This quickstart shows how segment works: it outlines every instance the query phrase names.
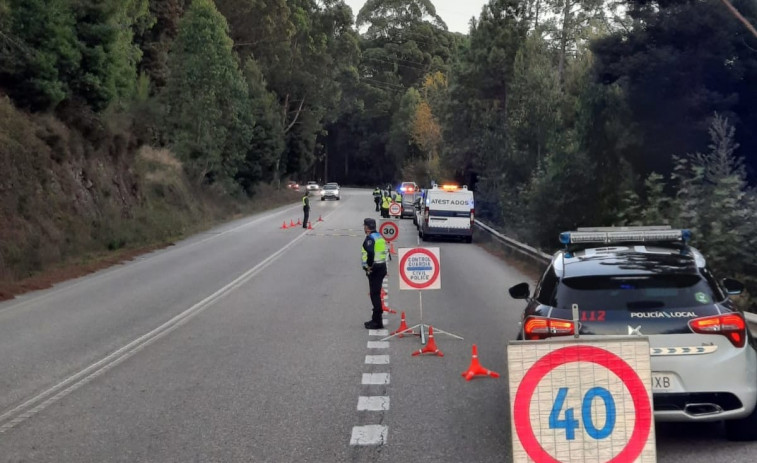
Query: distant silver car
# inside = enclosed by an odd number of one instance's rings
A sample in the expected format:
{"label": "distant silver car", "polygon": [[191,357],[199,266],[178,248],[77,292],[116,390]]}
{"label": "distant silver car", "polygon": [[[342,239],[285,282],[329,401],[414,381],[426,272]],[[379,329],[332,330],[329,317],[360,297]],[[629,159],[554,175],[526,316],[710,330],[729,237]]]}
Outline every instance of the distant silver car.
{"label": "distant silver car", "polygon": [[406,193],[402,195],[401,206],[401,211],[400,218],[413,218],[415,215],[415,204],[416,198],[421,197],[415,193]]}
{"label": "distant silver car", "polygon": [[327,199],[333,199],[340,200],[340,190],[338,184],[332,183],[328,183],[320,190],[321,200],[323,201]]}
{"label": "distant silver car", "polygon": [[319,184],[317,182],[313,181],[309,181],[306,186],[306,190],[309,191],[318,191],[320,188]]}

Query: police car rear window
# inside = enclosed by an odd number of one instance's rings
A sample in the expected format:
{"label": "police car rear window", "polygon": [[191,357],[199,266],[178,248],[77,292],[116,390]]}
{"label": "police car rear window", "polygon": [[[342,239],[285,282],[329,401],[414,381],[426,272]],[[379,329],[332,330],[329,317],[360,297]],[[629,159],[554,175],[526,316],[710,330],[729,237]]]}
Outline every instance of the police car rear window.
{"label": "police car rear window", "polygon": [[600,276],[565,278],[559,285],[550,305],[563,309],[570,309],[573,304],[578,304],[581,310],[631,310],[636,311],[681,308],[689,308],[713,304],[717,294],[706,280],[698,275],[692,274],[686,275],[673,274],[669,275],[621,276]]}
{"label": "police car rear window", "polygon": [[430,209],[430,216],[435,217],[463,217],[467,218],[470,217],[470,212],[466,210],[467,211],[452,211],[438,210]]}

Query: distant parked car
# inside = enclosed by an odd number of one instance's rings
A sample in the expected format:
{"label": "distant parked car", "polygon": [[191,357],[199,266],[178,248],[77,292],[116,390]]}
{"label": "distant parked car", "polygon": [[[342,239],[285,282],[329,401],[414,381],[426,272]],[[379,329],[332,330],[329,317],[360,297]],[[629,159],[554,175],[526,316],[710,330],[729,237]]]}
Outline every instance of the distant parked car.
{"label": "distant parked car", "polygon": [[415,215],[415,206],[416,198],[420,197],[419,193],[406,193],[402,195],[401,206],[401,211],[400,218],[413,218]]}

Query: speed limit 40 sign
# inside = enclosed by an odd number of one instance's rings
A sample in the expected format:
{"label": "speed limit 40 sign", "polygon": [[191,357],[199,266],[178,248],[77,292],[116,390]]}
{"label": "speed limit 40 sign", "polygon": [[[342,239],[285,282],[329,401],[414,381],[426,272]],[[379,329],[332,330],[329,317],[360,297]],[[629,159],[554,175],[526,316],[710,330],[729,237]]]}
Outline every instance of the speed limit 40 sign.
{"label": "speed limit 40 sign", "polygon": [[594,341],[570,340],[511,342],[507,347],[509,370],[511,416],[514,462],[595,462],[599,463],[656,462],[656,457],[648,339],[641,337]]}

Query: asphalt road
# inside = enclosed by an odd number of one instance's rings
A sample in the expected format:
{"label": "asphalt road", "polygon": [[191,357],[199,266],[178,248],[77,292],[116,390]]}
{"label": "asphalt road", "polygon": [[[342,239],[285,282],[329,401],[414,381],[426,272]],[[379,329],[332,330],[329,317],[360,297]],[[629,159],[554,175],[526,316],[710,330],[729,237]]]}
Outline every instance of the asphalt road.
{"label": "asphalt road", "polygon": [[[344,190],[341,201],[313,202],[314,230],[279,228],[302,215],[299,204],[240,220],[109,270],[0,304],[0,462],[486,462],[509,461],[511,445],[505,350],[508,340],[515,338],[521,303],[506,296],[508,287],[529,278],[478,246],[457,242],[423,243],[441,248],[442,289],[423,293],[423,321],[465,338],[461,341],[439,333],[434,337],[445,357],[411,356],[421,345],[416,337],[389,340],[387,347],[379,347],[380,333],[371,334],[361,326],[370,316],[367,281],[359,266],[363,216],[376,216],[369,190]],[[658,461],[669,462],[757,461],[757,444],[727,442],[720,424],[690,425],[657,425]],[[389,263],[389,307],[406,312],[408,325],[419,322],[419,293],[398,290],[397,258]],[[481,364],[503,375],[466,382],[460,375],[470,364],[472,343],[477,345]],[[410,220],[402,220],[396,247],[416,246],[418,237]],[[399,326],[399,314],[387,316],[390,330]]]}

